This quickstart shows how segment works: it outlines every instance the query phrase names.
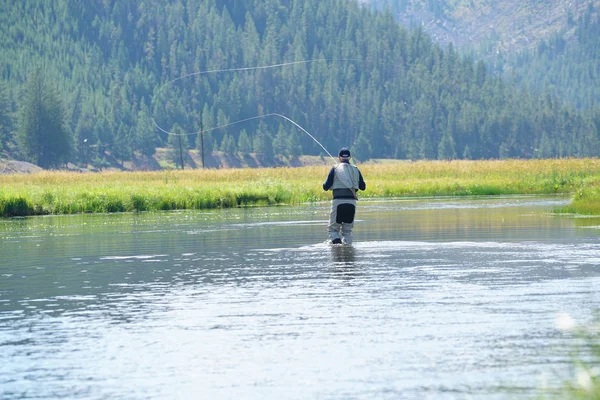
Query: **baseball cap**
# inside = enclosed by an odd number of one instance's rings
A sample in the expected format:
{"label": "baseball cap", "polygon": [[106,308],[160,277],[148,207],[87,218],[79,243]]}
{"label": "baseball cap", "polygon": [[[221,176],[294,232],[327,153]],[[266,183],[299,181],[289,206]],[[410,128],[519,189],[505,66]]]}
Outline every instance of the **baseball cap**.
{"label": "baseball cap", "polygon": [[348,148],[344,147],[342,147],[339,152],[338,156],[341,158],[350,158],[351,156],[351,154]]}

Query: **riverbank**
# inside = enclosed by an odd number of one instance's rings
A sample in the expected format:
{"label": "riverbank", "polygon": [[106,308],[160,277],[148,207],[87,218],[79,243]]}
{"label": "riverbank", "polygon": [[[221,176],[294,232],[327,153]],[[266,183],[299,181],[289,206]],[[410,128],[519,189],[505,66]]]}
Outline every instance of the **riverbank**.
{"label": "riverbank", "polygon": [[[295,168],[218,169],[172,171],[79,173],[73,172],[41,172],[29,174],[0,175],[0,217],[54,214],[97,213],[187,209],[204,209],[255,205],[296,204],[329,200],[331,194],[322,190],[321,185],[328,172],[329,166],[307,166]],[[600,159],[505,160],[477,161],[399,161],[359,165],[367,184],[367,190],[359,194],[364,198],[524,194],[541,194],[572,193],[575,200],[563,212],[600,214]]]}

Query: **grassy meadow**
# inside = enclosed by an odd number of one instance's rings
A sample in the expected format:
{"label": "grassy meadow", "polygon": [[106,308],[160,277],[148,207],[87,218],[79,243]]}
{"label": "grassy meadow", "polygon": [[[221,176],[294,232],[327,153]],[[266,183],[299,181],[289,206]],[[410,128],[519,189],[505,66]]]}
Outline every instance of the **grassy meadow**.
{"label": "grassy meadow", "polygon": [[[179,171],[81,173],[74,172],[46,171],[30,174],[14,174],[0,175],[0,217],[53,214],[96,213],[185,209],[203,209],[257,205],[294,204],[329,200],[332,193],[323,191],[321,186],[329,170],[328,166],[308,166],[295,168],[229,169],[202,169]],[[475,161],[398,161],[358,164],[367,184],[367,190],[359,193],[362,198],[377,198],[431,196],[453,196],[568,193],[573,195],[573,201],[563,212],[600,214],[600,158],[583,159],[509,160]]]}

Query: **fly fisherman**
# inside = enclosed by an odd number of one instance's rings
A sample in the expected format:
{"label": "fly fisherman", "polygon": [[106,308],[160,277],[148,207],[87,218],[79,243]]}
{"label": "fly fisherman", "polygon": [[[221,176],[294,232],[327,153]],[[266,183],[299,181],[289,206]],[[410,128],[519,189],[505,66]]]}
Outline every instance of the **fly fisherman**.
{"label": "fly fisherman", "polygon": [[325,191],[332,189],[333,193],[333,197],[328,230],[329,238],[332,244],[352,244],[352,233],[357,197],[356,191],[360,189],[364,191],[366,186],[360,171],[356,166],[350,164],[351,152],[345,147],[339,150],[338,156],[339,164],[331,168],[327,180],[322,184]]}

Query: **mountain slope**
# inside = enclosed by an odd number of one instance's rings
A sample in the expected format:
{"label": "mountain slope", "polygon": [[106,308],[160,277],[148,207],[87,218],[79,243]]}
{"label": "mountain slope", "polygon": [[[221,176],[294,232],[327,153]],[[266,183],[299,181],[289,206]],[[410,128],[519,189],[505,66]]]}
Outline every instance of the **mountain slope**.
{"label": "mountain slope", "polygon": [[569,22],[575,20],[586,11],[590,3],[600,6],[600,1],[592,0],[472,0],[364,0],[362,4],[367,4],[381,10],[389,9],[400,22],[407,26],[422,26],[423,30],[435,40],[444,44],[451,42],[459,48],[479,49],[490,53],[515,51],[535,47],[541,40],[548,39],[554,34],[568,29]]}
{"label": "mountain slope", "polygon": [[421,0],[370,0],[363,2],[376,8],[391,10],[396,19],[407,26],[419,26],[440,44],[452,43],[463,51],[474,53],[486,60],[492,70],[536,92],[550,91],[579,108],[587,108],[600,103],[600,75],[597,70],[600,63],[600,40],[599,17],[600,1],[596,0],[499,0],[495,1],[475,0],[430,0],[426,2]]}
{"label": "mountain slope", "polygon": [[[202,0],[107,0],[86,6],[75,0],[21,1],[4,0],[0,31],[2,85],[8,87],[10,110],[18,110],[22,87],[32,72],[40,69],[62,94],[68,127],[76,145],[70,162],[101,165],[109,153],[121,161],[129,161],[135,152],[150,155],[160,146],[168,146],[174,156],[180,147],[236,154],[257,153],[264,165],[274,160],[276,155],[291,159],[303,155],[320,155],[323,149],[289,120],[304,128],[333,153],[342,145],[352,146],[357,159],[382,158],[472,158],[582,156],[600,153],[596,116],[579,113],[551,96],[542,97],[520,89],[489,74],[484,63],[459,54],[453,47],[442,49],[420,29],[408,30],[398,25],[389,14],[372,13],[354,2],[335,0]],[[14,129],[5,135],[4,147],[10,147]]]}
{"label": "mountain slope", "polygon": [[592,108],[600,104],[600,15],[597,8],[590,5],[582,15],[570,24],[570,28],[558,33],[547,39],[541,41],[536,48],[529,51],[524,51],[507,59],[503,65],[503,72],[520,84],[531,90],[554,93],[580,109]]}

